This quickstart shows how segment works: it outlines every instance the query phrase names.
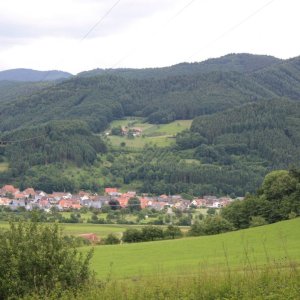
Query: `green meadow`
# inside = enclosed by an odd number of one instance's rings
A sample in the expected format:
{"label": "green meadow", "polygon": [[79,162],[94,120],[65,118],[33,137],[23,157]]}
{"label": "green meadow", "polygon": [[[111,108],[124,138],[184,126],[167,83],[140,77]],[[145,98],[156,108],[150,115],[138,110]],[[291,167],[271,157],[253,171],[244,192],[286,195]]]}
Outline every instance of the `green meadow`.
{"label": "green meadow", "polygon": [[175,135],[182,131],[190,128],[192,120],[179,120],[172,122],[168,124],[160,124],[158,125],[145,122],[144,123],[142,118],[125,118],[127,119],[113,121],[110,125],[110,129],[111,128],[119,126],[137,127],[142,129],[142,135],[138,137],[132,138],[123,137],[119,136],[108,136],[109,141],[113,147],[120,147],[121,143],[125,143],[125,148],[134,148],[139,149],[143,148],[146,144],[150,144],[155,145],[159,147],[166,147],[171,145],[175,143]]}
{"label": "green meadow", "polygon": [[285,221],[274,224],[227,233],[218,235],[186,238],[171,240],[141,243],[131,244],[125,244],[109,246],[96,246],[94,249],[94,256],[92,260],[92,267],[100,279],[106,277],[110,274],[117,278],[130,278],[140,275],[142,276],[160,273],[178,275],[195,274],[203,269],[213,269],[216,271],[223,271],[229,268],[233,270],[240,270],[247,266],[250,268],[256,267],[263,268],[265,264],[272,262],[300,261],[300,236],[299,232],[300,224],[300,218],[292,220]]}
{"label": "green meadow", "polygon": [[0,164],[0,172],[4,172],[8,170],[9,164],[7,162],[3,162],[1,163]]}

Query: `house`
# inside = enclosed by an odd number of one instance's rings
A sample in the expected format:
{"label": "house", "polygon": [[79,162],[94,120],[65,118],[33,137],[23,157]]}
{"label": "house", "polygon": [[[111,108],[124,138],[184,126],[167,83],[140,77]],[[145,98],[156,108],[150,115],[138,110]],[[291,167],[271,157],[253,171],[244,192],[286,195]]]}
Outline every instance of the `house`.
{"label": "house", "polygon": [[121,197],[117,198],[117,200],[122,208],[125,208],[128,204],[128,202],[130,198],[122,195]]}
{"label": "house", "polygon": [[151,200],[148,204],[148,206],[154,209],[159,211],[162,210],[166,207],[166,203],[164,202],[152,201],[151,203]]}
{"label": "house", "polygon": [[95,196],[88,199],[82,199],[81,197],[80,204],[85,207],[99,209],[104,205],[108,203],[109,199],[109,197],[108,197]]}
{"label": "house", "polygon": [[80,234],[79,237],[83,238],[89,241],[94,244],[100,241],[100,240],[96,234],[94,233],[87,233],[83,234]]}
{"label": "house", "polygon": [[80,201],[77,199],[60,199],[62,200],[58,201],[58,208],[62,210],[67,209],[79,209],[81,208]]}
{"label": "house", "polygon": [[199,208],[207,206],[206,205],[206,200],[201,198],[197,198],[199,199],[193,199],[195,200],[191,201],[191,205],[193,205]]}
{"label": "house", "polygon": [[38,202],[38,207],[41,209],[47,210],[51,208],[51,205],[49,199],[46,197],[42,197]]}
{"label": "house", "polygon": [[32,188],[26,188],[22,193],[24,194],[26,198],[34,198],[34,197],[36,193],[34,189]]}
{"label": "house", "polygon": [[130,128],[130,133],[131,131],[132,135],[136,137],[141,135],[142,133],[142,129],[137,127],[134,127]]}
{"label": "house", "polygon": [[13,198],[9,204],[10,209],[13,210],[17,210],[17,209],[22,207],[25,208],[27,204],[25,201],[26,200],[14,200]]}
{"label": "house", "polygon": [[149,203],[150,200],[147,198],[139,198],[140,202],[140,205],[143,210],[145,208],[148,207]]}
{"label": "house", "polygon": [[15,194],[20,192],[19,189],[16,188],[12,185],[7,185],[3,186],[0,192],[0,194],[4,196],[8,194],[14,195]]}
{"label": "house", "polygon": [[0,197],[0,205],[3,206],[9,206],[9,205],[11,202],[13,200],[6,197],[2,197],[1,199]]}
{"label": "house", "polygon": [[214,201],[211,207],[214,208],[221,208],[222,206],[220,202],[218,201]]}
{"label": "house", "polygon": [[112,188],[108,187],[106,188],[105,189],[105,194],[109,195],[110,196],[118,196],[121,194],[119,193],[117,188]]}

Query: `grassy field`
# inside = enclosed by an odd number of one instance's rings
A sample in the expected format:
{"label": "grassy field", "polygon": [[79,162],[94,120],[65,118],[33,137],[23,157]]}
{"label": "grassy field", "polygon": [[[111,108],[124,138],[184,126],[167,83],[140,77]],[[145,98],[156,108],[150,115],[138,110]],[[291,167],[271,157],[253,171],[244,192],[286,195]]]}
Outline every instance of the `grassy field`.
{"label": "grassy field", "polygon": [[7,162],[4,162],[0,163],[0,172],[4,172],[5,171],[8,169],[9,165]]}
{"label": "grassy field", "polygon": [[[78,223],[64,223],[66,224],[61,224],[64,234],[69,235],[73,235],[77,236],[81,234],[90,233],[94,233],[99,237],[105,237],[109,234],[112,233],[120,237],[121,237],[122,233],[128,228],[133,226],[136,228],[140,228],[143,226],[135,225],[125,225],[103,224],[98,224]],[[7,229],[9,228],[9,223],[7,222],[0,222],[0,228]],[[69,213],[64,213],[67,214]]]}
{"label": "grassy field", "polygon": [[126,118],[128,119],[114,121],[110,124],[110,128],[120,126],[137,127],[142,129],[142,134],[141,136],[130,139],[126,137],[116,136],[108,136],[108,138],[111,143],[113,147],[120,147],[120,145],[123,141],[125,143],[127,148],[135,148],[139,149],[144,147],[147,144],[151,144],[155,145],[159,147],[164,147],[169,146],[175,142],[174,138],[176,134],[186,129],[190,128],[192,120],[180,120],[172,122],[168,124],[161,124],[157,125],[143,122],[143,118]]}
{"label": "grassy field", "polygon": [[133,276],[154,274],[158,272],[162,272],[168,274],[189,274],[196,273],[201,269],[209,267],[218,270],[225,270],[228,264],[233,269],[239,270],[245,266],[259,266],[263,268],[264,264],[276,261],[291,260],[300,261],[300,236],[299,232],[300,224],[300,218],[292,220],[280,222],[275,224],[212,236],[208,236],[162,241],[133,244],[124,244],[112,246],[99,246],[95,247],[94,256],[92,262],[92,267],[96,272],[98,277],[102,278],[111,274],[118,278],[129,278]]}

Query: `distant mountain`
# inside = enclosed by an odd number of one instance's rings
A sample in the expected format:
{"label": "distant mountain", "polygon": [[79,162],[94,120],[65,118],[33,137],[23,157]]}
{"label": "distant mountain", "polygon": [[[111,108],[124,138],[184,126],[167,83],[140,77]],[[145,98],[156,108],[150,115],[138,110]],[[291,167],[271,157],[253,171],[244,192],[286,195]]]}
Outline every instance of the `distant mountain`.
{"label": "distant mountain", "polygon": [[214,72],[231,72],[250,73],[271,66],[275,65],[283,61],[272,56],[262,55],[256,55],[244,53],[240,54],[230,54],[217,58],[209,59],[205,61],[197,63],[182,63],[168,67],[156,68],[134,69],[125,68],[115,69],[98,69],[82,72],[76,76],[83,77],[90,77],[102,75],[116,75],[131,79],[164,78],[172,76],[193,75]]}
{"label": "distant mountain", "polygon": [[53,81],[62,79],[66,79],[71,78],[72,74],[66,72],[54,70],[48,71],[40,71],[29,69],[25,69],[19,68],[21,69],[14,69],[2,71],[0,71],[0,81],[9,81],[28,82],[49,81]]}
{"label": "distant mountain", "polygon": [[[90,77],[75,76],[69,79],[46,88],[24,97],[20,96],[16,101],[11,101],[9,105],[0,106],[0,130],[9,130],[32,125],[37,125],[55,119],[79,119],[86,122],[94,132],[104,130],[110,121],[127,116],[137,116],[144,117],[152,123],[166,123],[180,119],[193,119],[194,117],[227,110],[246,103],[285,97],[294,100],[300,100],[300,76],[299,59],[281,60],[267,56],[259,56],[247,54],[231,54],[226,56],[197,64],[182,64],[168,68],[152,69],[147,70],[153,73],[154,78],[127,78],[131,76],[117,76],[105,73],[101,75]],[[162,77],[163,72],[175,75]]]}

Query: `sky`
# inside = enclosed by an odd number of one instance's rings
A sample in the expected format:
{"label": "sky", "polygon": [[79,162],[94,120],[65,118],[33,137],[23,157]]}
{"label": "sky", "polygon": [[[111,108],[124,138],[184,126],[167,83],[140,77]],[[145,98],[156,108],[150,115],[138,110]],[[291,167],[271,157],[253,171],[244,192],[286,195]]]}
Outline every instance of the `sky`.
{"label": "sky", "polygon": [[300,20],[299,16],[300,0],[102,0],[0,0],[0,70],[19,68],[29,68],[39,70],[62,70],[76,74],[82,71],[98,68],[140,68],[168,66],[183,62],[197,62],[231,53],[246,53],[270,55],[285,59],[300,55],[300,41],[299,36]]}

